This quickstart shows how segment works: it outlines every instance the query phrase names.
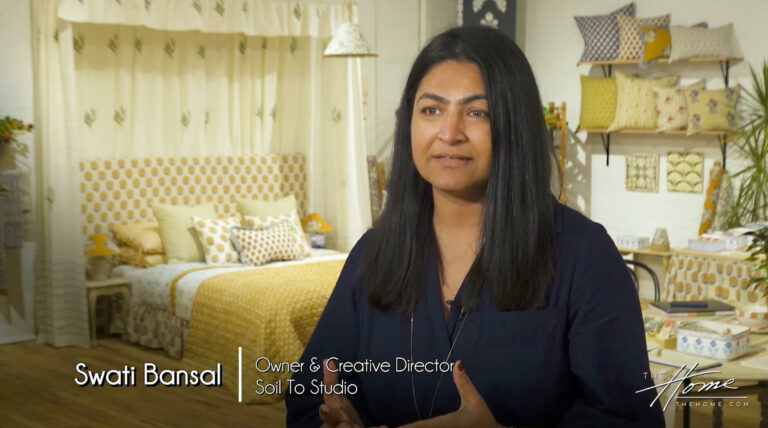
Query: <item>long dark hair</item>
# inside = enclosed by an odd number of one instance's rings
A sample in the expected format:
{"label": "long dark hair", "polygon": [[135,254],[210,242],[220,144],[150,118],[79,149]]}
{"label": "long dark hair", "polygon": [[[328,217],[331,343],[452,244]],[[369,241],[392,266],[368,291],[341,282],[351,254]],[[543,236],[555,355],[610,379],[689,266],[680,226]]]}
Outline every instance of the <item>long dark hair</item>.
{"label": "long dark hair", "polygon": [[431,248],[435,243],[432,219],[434,208],[430,184],[419,175],[412,158],[410,130],[415,96],[421,80],[431,68],[442,61],[453,60],[475,63],[481,71],[489,108],[492,148],[490,173],[485,193],[481,248],[469,272],[462,296],[465,307],[474,308],[481,286],[489,286],[494,307],[499,310],[531,310],[543,304],[555,270],[554,221],[555,201],[550,188],[553,153],[551,138],[547,132],[536,82],[532,70],[523,53],[512,40],[499,31],[486,27],[470,26],[453,28],[435,37],[420,53],[413,64],[397,111],[391,174],[387,187],[388,197],[386,206],[371,232],[362,260],[361,270],[369,285],[368,298],[372,305],[383,310],[412,311],[424,287]]}

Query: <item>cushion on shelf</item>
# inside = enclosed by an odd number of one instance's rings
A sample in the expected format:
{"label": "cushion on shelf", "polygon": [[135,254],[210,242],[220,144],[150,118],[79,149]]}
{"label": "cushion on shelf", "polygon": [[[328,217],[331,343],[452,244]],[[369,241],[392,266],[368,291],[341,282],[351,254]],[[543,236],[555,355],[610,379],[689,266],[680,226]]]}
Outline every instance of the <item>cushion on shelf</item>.
{"label": "cushion on shelf", "polygon": [[611,60],[616,58],[618,52],[619,42],[619,30],[616,17],[621,14],[629,16],[635,16],[635,3],[633,2],[621,8],[606,15],[585,16],[581,17],[574,17],[585,44],[584,50],[581,57],[581,61]]}
{"label": "cushion on shelf", "polygon": [[195,230],[192,217],[215,218],[216,214],[213,204],[190,206],[181,206],[162,204],[152,204],[152,209],[160,227],[160,231],[168,262],[169,264],[186,262],[205,261],[205,255],[204,250]]}
{"label": "cushion on shelf", "polygon": [[607,131],[614,131],[624,129],[651,129],[656,128],[656,105],[653,92],[653,87],[669,87],[675,85],[679,76],[668,76],[659,78],[645,79],[627,75],[616,71],[617,97],[615,118]]}
{"label": "cushion on shelf", "polygon": [[737,128],[736,113],[736,106],[739,96],[740,86],[733,87],[715,90],[705,90],[689,89],[685,91],[686,98],[688,105],[688,114],[687,135],[694,135],[704,131],[732,131]]}
{"label": "cushion on shelf", "polygon": [[731,47],[732,29],[732,24],[728,24],[717,28],[710,29],[697,27],[674,26],[670,27],[671,44],[670,63],[684,59],[699,57],[727,57],[732,55]]}
{"label": "cushion on shelf", "polygon": [[253,216],[244,216],[243,221],[243,226],[249,228],[254,228],[259,229],[275,225],[283,221],[287,221],[291,224],[294,236],[296,240],[301,258],[307,257],[311,255],[311,246],[307,237],[302,227],[297,211],[295,209],[288,214],[284,215],[259,217]]}
{"label": "cushion on shelf", "polygon": [[670,20],[670,14],[660,16],[645,18],[635,18],[630,16],[622,15],[617,15],[617,23],[619,27],[619,45],[617,58],[621,60],[635,60],[640,58],[643,53],[643,35],[641,29],[642,26],[660,28],[664,29],[669,28]]}
{"label": "cushion on shelf", "polygon": [[213,219],[193,217],[193,223],[199,239],[203,246],[206,264],[224,264],[237,263],[239,259],[237,251],[231,242],[230,233],[230,228],[241,225],[238,217],[223,219]]}
{"label": "cushion on shelf", "polygon": [[705,88],[705,79],[685,87],[654,87],[653,90],[655,100],[657,115],[657,131],[661,132],[684,129],[688,126],[688,111],[685,91],[689,89],[696,89],[701,90]]}
{"label": "cushion on shelf", "polygon": [[581,87],[581,107],[579,128],[584,129],[604,129],[611,125],[613,121],[616,107],[616,79],[613,77],[595,77],[580,75]]}
{"label": "cushion on shelf", "polygon": [[[655,63],[660,58],[669,58],[671,51],[671,36],[669,26],[663,27],[651,27],[641,26],[643,48],[643,52],[639,62],[640,67],[646,67]],[[708,24],[704,22],[693,24],[692,28],[707,28]]]}
{"label": "cushion on shelf", "polygon": [[236,226],[231,229],[231,238],[239,254],[241,262],[246,265],[260,265],[275,260],[297,260],[302,258],[299,253],[298,243],[290,220],[283,220],[264,228],[258,229],[243,228]]}
{"label": "cushion on shelf", "polygon": [[153,219],[127,224],[115,225],[110,228],[118,244],[131,247],[145,254],[163,254],[164,250],[158,222]]}

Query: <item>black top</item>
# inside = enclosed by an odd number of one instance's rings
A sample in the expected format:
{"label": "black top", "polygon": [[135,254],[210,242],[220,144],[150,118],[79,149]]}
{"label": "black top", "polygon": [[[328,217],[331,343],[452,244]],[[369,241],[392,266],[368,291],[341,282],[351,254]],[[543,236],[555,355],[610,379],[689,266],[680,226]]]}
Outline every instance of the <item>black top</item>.
{"label": "black top", "polygon": [[[477,307],[461,319],[460,311],[447,317],[443,313],[436,263],[433,255],[424,290],[414,309],[413,353],[415,362],[444,361],[459,324],[464,323],[457,338],[451,361],[462,360],[468,376],[485,400],[497,421],[505,426],[612,426],[664,427],[664,420],[658,401],[651,407],[656,390],[635,393],[652,385],[640,305],[629,271],[604,227],[560,204],[555,211],[557,266],[546,303],[541,309],[530,311],[498,311],[493,308],[486,287],[481,290]],[[366,425],[397,426],[418,420],[409,372],[395,372],[397,358],[410,360],[410,317],[378,310],[367,302],[365,282],[356,273],[367,238],[366,233],[351,251],[334,290],[301,359],[308,367],[314,356],[319,364],[323,358],[336,357],[341,361],[391,362],[391,372],[339,373],[339,379],[357,386],[357,394],[348,396]],[[322,380],[322,371],[305,370],[294,374],[295,382],[306,385],[308,394],[286,396],[288,427],[317,427],[322,424],[317,412],[323,396],[309,394],[312,383]],[[433,416],[456,411],[461,403],[450,372],[443,374],[435,402]],[[439,373],[415,373],[413,377],[420,413],[426,418],[434,396]]]}

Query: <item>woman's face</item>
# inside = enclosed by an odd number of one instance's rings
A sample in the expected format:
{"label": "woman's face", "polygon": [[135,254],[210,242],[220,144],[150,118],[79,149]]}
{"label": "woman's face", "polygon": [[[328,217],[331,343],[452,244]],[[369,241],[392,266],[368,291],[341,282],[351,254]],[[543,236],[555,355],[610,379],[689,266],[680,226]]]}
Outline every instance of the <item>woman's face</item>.
{"label": "woman's face", "polygon": [[443,192],[463,199],[476,200],[483,198],[490,170],[491,154],[491,132],[487,101],[481,71],[474,63],[448,60],[434,65],[422,79],[416,92],[411,125],[411,140],[413,161],[420,175],[431,184],[434,192]]}

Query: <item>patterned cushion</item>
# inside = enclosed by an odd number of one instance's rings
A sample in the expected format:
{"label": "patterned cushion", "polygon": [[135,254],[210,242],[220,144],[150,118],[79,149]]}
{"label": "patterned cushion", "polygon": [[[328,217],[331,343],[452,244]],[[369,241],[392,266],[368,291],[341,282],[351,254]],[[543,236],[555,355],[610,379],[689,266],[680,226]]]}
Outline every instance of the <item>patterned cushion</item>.
{"label": "patterned cushion", "polygon": [[211,264],[229,264],[238,262],[238,253],[230,241],[230,229],[235,226],[239,226],[240,222],[238,217],[223,219],[209,219],[197,217],[193,217],[193,221],[195,229],[204,249],[206,263]]}
{"label": "patterned cushion", "polygon": [[740,86],[716,90],[702,90],[690,89],[685,91],[686,97],[688,104],[688,122],[687,135],[694,135],[704,131],[729,131],[733,130],[737,127],[736,118],[736,106],[739,96]]}
{"label": "patterned cushion", "polygon": [[113,225],[110,229],[118,243],[131,247],[145,254],[163,254],[164,250],[160,233],[160,227],[156,220],[148,220],[129,224]]}
{"label": "patterned cushion", "polygon": [[670,21],[670,14],[647,18],[635,18],[624,15],[617,15],[617,23],[619,27],[619,38],[618,59],[623,60],[633,60],[638,59],[642,56],[643,50],[643,42],[641,28],[642,26],[653,27],[668,28]]}
{"label": "patterned cushion", "polygon": [[613,131],[628,128],[651,129],[656,127],[656,109],[653,91],[653,86],[666,87],[672,86],[678,81],[678,76],[670,76],[652,79],[644,79],[626,75],[620,72],[616,72],[617,93],[616,112],[614,120],[608,130]]}
{"label": "patterned cushion", "polygon": [[581,75],[581,102],[580,121],[579,128],[586,129],[592,129],[596,128],[603,129],[607,128],[613,122],[616,106],[616,79],[612,77],[593,77]]}
{"label": "patterned cushion", "polygon": [[165,256],[162,254],[146,254],[135,248],[126,246],[121,246],[119,249],[119,253],[120,259],[123,263],[143,268],[150,267],[165,263]]}
{"label": "patterned cushion", "polygon": [[654,87],[653,90],[656,104],[657,116],[657,131],[662,132],[682,129],[686,128],[688,121],[688,112],[685,94],[685,89],[695,89],[702,90],[705,86],[705,80],[702,80],[686,87],[673,87],[669,88],[663,87]]}
{"label": "patterned cushion", "polygon": [[290,222],[292,226],[294,235],[296,239],[301,258],[306,257],[311,255],[311,246],[306,235],[303,230],[297,211],[293,210],[290,214],[277,216],[267,216],[263,217],[247,216],[247,215],[243,217],[243,226],[251,228],[262,228],[270,226],[286,220]]}
{"label": "patterned cushion", "polygon": [[297,260],[301,257],[291,221],[283,220],[272,225],[259,229],[236,227],[231,228],[231,238],[239,254],[241,262],[246,265],[260,265],[275,260]]}
{"label": "patterned cushion", "polygon": [[602,15],[582,17],[574,17],[585,43],[585,47],[581,57],[581,61],[611,60],[616,58],[619,45],[619,30],[616,17],[621,14],[629,16],[635,16],[635,3],[633,2],[607,15]]}
{"label": "patterned cushion", "polygon": [[[669,57],[671,52],[671,35],[668,26],[664,28],[658,27],[649,27],[641,26],[643,49],[643,53],[639,65],[642,67],[653,65],[659,58]],[[692,28],[708,28],[708,24],[704,22],[693,24]]]}
{"label": "patterned cushion", "polygon": [[670,30],[671,36],[671,46],[670,62],[696,57],[712,57],[729,56],[732,54],[731,49],[732,23],[727,25],[712,29],[702,28],[692,28],[680,26],[672,26]]}

